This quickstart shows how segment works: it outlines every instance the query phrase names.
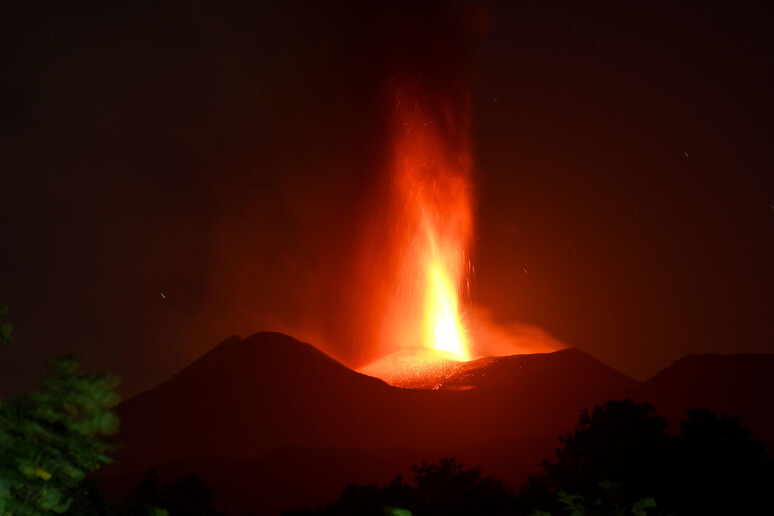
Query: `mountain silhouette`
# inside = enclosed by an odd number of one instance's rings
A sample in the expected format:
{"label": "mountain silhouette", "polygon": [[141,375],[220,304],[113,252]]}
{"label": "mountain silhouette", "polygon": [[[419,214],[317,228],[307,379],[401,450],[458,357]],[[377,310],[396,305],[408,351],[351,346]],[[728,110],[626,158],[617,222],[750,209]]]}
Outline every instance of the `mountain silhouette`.
{"label": "mountain silhouette", "polygon": [[126,493],[154,467],[164,479],[196,473],[215,490],[217,504],[233,513],[276,514],[281,510],[327,502],[338,494],[346,482],[387,483],[397,473],[408,473],[410,465],[455,454],[463,463],[520,486],[559,445],[558,436],[572,430],[583,408],[626,397],[651,402],[659,412],[676,422],[691,408],[701,407],[738,416],[760,439],[773,443],[774,421],[761,398],[774,387],[774,355],[690,355],[641,384],[574,348],[548,353],[485,358],[438,369],[438,374],[406,384],[414,388],[399,388],[350,369],[312,346],[282,334],[262,332],[243,340],[232,336],[163,383],[124,402],[118,408],[122,424],[117,440],[125,446],[116,456],[116,463],[102,471],[107,491]]}
{"label": "mountain silhouette", "polygon": [[629,396],[636,401],[648,401],[663,415],[675,423],[685,416],[688,409],[705,408],[720,414],[727,413],[739,418],[741,423],[749,428],[755,437],[765,442],[770,452],[774,443],[774,414],[767,408],[771,405],[767,398],[774,390],[774,354],[743,354],[729,355],[704,354],[690,355],[680,359],[645,382],[634,387]]}
{"label": "mountain silhouette", "polygon": [[336,448],[370,450],[387,447],[429,450],[480,445],[495,440],[510,440],[533,436],[556,436],[572,427],[581,408],[619,396],[635,387],[637,382],[574,348],[551,353],[483,359],[473,362],[447,380],[439,390],[401,389],[351,370],[310,345],[281,334],[263,332],[242,340],[233,336],[161,384],[122,403],[118,409],[122,424],[118,440],[125,446],[109,470],[115,474],[139,470],[178,459],[194,456],[252,458],[279,447]]}

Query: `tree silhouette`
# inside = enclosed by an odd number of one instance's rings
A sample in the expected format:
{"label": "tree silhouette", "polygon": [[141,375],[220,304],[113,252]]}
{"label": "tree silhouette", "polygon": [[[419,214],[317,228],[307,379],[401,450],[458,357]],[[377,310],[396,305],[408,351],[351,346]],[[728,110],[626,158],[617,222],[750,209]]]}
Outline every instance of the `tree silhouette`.
{"label": "tree silhouette", "polygon": [[413,466],[412,471],[415,475],[416,493],[420,503],[424,508],[423,514],[470,514],[475,513],[496,514],[512,505],[513,491],[491,476],[483,476],[478,468],[467,469],[453,457],[442,459],[436,463],[424,463],[420,466]]}
{"label": "tree silhouette", "polygon": [[760,509],[771,503],[767,498],[774,483],[772,463],[766,454],[764,445],[752,438],[748,429],[740,425],[739,420],[727,415],[719,416],[706,409],[690,410],[677,435],[668,434],[668,423],[648,404],[625,400],[609,402],[581,414],[578,426],[572,433],[561,438],[562,447],[557,449],[555,461],[543,461],[544,473],[531,479],[518,495],[525,506],[559,515],[566,509],[578,514],[618,514],[643,513],[647,508],[647,514],[758,514]]}
{"label": "tree silhouette", "polygon": [[488,514],[489,515],[514,514],[515,498],[513,490],[491,476],[483,476],[478,469],[467,469],[454,457],[442,459],[436,463],[422,463],[411,468],[414,474],[413,483],[405,483],[400,475],[387,485],[380,487],[374,484],[365,486],[347,485],[341,494],[335,501],[315,509],[305,509],[284,513],[288,515],[316,514],[325,515],[362,515],[409,514],[417,516]]}
{"label": "tree silhouette", "polygon": [[69,493],[90,473],[111,460],[106,454],[113,446],[100,437],[117,432],[118,419],[112,410],[120,398],[114,390],[119,380],[111,375],[86,373],[80,361],[72,356],[64,356],[54,360],[49,364],[47,376],[40,391],[3,400],[0,404],[0,515],[39,515],[64,513],[73,501]]}
{"label": "tree silhouette", "polygon": [[774,485],[774,466],[765,449],[736,418],[726,415],[719,416],[706,409],[690,409],[677,434],[669,433],[669,424],[650,404],[624,400],[608,402],[581,413],[576,430],[562,437],[554,460],[543,462],[543,474],[531,478],[515,497],[512,489],[475,469],[466,468],[452,457],[412,467],[413,482],[407,483],[399,476],[386,486],[369,485],[365,486],[348,485],[335,501],[315,509],[305,509],[285,514],[356,515],[411,514],[415,516],[431,515],[498,514],[549,516],[569,513],[576,516],[641,516],[709,514],[763,514],[771,506],[769,496]]}
{"label": "tree silhouette", "polygon": [[163,504],[163,498],[161,493],[162,485],[161,481],[155,469],[152,469],[149,473],[137,486],[131,494],[124,499],[115,504],[113,509],[114,513],[121,516],[125,515],[128,516],[134,514],[149,514],[152,508],[159,507]]}
{"label": "tree silhouette", "polygon": [[[69,516],[114,516],[115,512],[114,507],[111,503],[107,501],[103,495],[99,490],[99,483],[97,478],[89,477],[67,492],[71,500],[71,502],[66,514]],[[147,512],[138,514],[147,515]]]}
{"label": "tree silhouette", "polygon": [[677,494],[670,502],[680,514],[755,514],[767,506],[772,510],[770,496],[774,487],[774,466],[766,453],[764,444],[753,439],[749,430],[740,424],[739,419],[728,415],[719,416],[707,409],[695,409],[688,412],[688,419],[681,422],[679,434],[681,443],[676,460],[673,493]]}
{"label": "tree silhouette", "polygon": [[205,485],[199,477],[195,475],[177,478],[175,481],[163,483],[154,469],[146,476],[129,496],[115,505],[114,512],[115,516],[128,516],[154,514],[161,512],[169,516],[222,516],[223,513],[214,508],[214,495],[212,489]]}
{"label": "tree silhouette", "polygon": [[[575,430],[559,439],[562,445],[556,452],[556,460],[543,462],[544,474],[530,479],[528,485],[522,489],[522,497],[531,499],[542,508],[549,507],[554,511],[561,509],[556,497],[560,491],[581,495],[587,500],[616,498],[610,501],[623,507],[630,507],[644,498],[654,496],[658,500],[664,475],[669,474],[670,459],[677,444],[675,437],[666,433],[669,424],[667,420],[657,414],[652,406],[646,403],[636,403],[630,400],[608,402],[591,410],[584,409]],[[614,492],[601,490],[600,483],[606,481],[619,486]]]}
{"label": "tree silhouette", "polygon": [[[117,504],[111,504],[99,493],[97,478],[86,476],[112,460],[106,454],[116,446],[102,438],[117,432],[119,420],[113,409],[121,399],[115,391],[119,378],[109,374],[93,374],[86,372],[81,360],[67,354],[49,362],[47,373],[40,390],[26,395],[14,396],[0,401],[0,516],[45,516],[65,513],[75,516],[221,516],[212,506],[214,499],[212,491],[197,476],[190,476],[162,486],[154,471],[141,483],[129,498]],[[11,344],[11,324],[0,324],[0,344]],[[7,312],[6,306],[0,302],[0,323]]]}
{"label": "tree silhouette", "polygon": [[169,512],[169,516],[220,516],[222,513],[213,508],[214,498],[212,489],[205,485],[201,479],[195,475],[179,478],[173,482],[166,483],[162,491],[162,501],[160,506]]}

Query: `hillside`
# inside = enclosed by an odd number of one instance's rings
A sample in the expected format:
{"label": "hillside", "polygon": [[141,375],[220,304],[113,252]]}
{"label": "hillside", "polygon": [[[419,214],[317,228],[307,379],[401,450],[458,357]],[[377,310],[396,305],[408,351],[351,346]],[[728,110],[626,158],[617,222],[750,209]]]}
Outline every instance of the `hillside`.
{"label": "hillside", "polygon": [[[250,458],[279,447],[374,449],[384,447],[435,449],[478,445],[494,440],[540,435],[556,436],[572,427],[582,408],[608,399],[633,388],[638,383],[577,350],[568,349],[553,353],[484,359],[474,363],[447,382],[448,389],[426,390],[392,388],[380,380],[356,373],[309,345],[278,333],[258,333],[244,340],[230,338],[159,386],[133,397],[118,407],[123,426],[118,439],[126,446],[110,471],[124,473],[191,456]],[[453,388],[459,384],[475,387],[466,391]]]}

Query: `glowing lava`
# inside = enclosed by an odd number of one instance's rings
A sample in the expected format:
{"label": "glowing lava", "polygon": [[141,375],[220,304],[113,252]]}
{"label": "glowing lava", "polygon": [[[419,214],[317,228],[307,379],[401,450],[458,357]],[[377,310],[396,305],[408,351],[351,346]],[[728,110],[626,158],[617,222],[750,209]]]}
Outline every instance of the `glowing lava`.
{"label": "glowing lava", "polygon": [[426,273],[428,281],[425,294],[425,319],[424,326],[426,347],[451,353],[460,359],[466,360],[470,358],[465,327],[461,319],[459,311],[458,294],[447,270],[441,260],[433,257],[428,264]]}
{"label": "glowing lava", "polygon": [[467,117],[435,110],[441,120],[435,120],[427,114],[414,96],[404,90],[398,93],[394,121],[394,147],[389,189],[388,233],[382,243],[381,258],[392,273],[388,283],[380,341],[380,353],[382,357],[401,350],[420,349],[442,352],[445,360],[467,361],[472,358],[465,321],[464,300],[469,288],[470,259],[469,252],[473,226],[472,210],[471,159]]}
{"label": "glowing lava", "polygon": [[[375,217],[368,225],[364,240],[358,288],[362,295],[354,309],[358,319],[363,319],[364,353],[371,362],[359,368],[360,372],[402,388],[428,389],[449,388],[451,379],[488,357],[557,350],[565,346],[540,329],[517,323],[500,324],[486,311],[478,310],[474,326],[470,297],[472,268],[470,258],[473,230],[472,148],[470,134],[469,97],[463,84],[431,81],[418,85],[403,81],[396,93],[391,130],[389,171],[369,208]],[[469,388],[464,382],[452,385],[456,389]]]}

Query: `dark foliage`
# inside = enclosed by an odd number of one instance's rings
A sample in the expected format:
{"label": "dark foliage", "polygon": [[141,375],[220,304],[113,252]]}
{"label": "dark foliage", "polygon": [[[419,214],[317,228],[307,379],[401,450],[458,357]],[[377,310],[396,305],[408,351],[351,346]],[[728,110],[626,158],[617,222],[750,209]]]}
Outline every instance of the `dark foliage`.
{"label": "dark foliage", "polygon": [[[665,474],[670,475],[674,454],[679,445],[676,437],[667,433],[668,421],[656,413],[653,407],[646,403],[638,404],[630,400],[610,402],[593,408],[591,412],[584,410],[575,431],[559,439],[563,446],[556,451],[556,460],[543,462],[544,474],[530,480],[520,493],[523,499],[529,499],[531,504],[557,514],[561,508],[557,495],[562,490],[569,493],[582,495],[586,500],[609,500],[628,508],[645,497],[653,496],[660,501]],[[605,480],[614,482],[618,487],[614,490],[604,490],[599,484]]]}
{"label": "dark foliage", "polygon": [[515,496],[512,490],[490,476],[483,476],[478,469],[467,469],[453,457],[434,463],[411,467],[414,474],[413,482],[407,484],[399,475],[387,486],[368,485],[364,486],[348,485],[336,500],[322,507],[285,513],[287,515],[319,514],[324,515],[398,515],[402,514],[427,515],[514,514]]}
{"label": "dark foliage", "polygon": [[648,404],[624,400],[609,402],[581,414],[577,428],[571,433],[560,438],[561,445],[553,461],[544,461],[542,474],[529,480],[516,496],[512,490],[476,469],[466,469],[453,458],[413,467],[414,479],[408,484],[399,476],[386,486],[369,485],[365,486],[348,485],[335,501],[315,509],[306,509],[286,514],[355,515],[410,514],[414,515],[467,514],[557,515],[620,516],[719,514],[758,514],[769,502],[767,498],[774,485],[774,466],[766,454],[764,445],[751,437],[750,432],[733,417],[717,415],[705,409],[690,410],[676,435],[668,431],[669,423]]}
{"label": "dark foliage", "polygon": [[222,516],[224,512],[217,511],[213,506],[214,498],[212,490],[204,484],[198,476],[194,475],[179,478],[172,482],[163,483],[153,469],[146,478],[141,481],[132,493],[124,499],[114,503],[108,502],[99,491],[97,480],[93,478],[88,479],[71,492],[73,502],[67,514],[75,516]]}
{"label": "dark foliage", "polygon": [[719,416],[706,409],[695,409],[689,411],[687,420],[681,422],[679,435],[681,445],[676,456],[674,473],[669,479],[672,496],[663,498],[680,514],[758,514],[772,510],[770,496],[774,489],[774,462],[767,456],[764,444],[753,439],[748,429],[740,424],[738,419],[727,415]]}
{"label": "dark foliage", "polygon": [[223,516],[224,512],[218,511],[213,507],[214,499],[212,490],[196,475],[179,478],[171,482],[162,483],[155,470],[152,470],[146,478],[141,481],[132,493],[124,499],[114,503],[108,502],[99,491],[96,479],[90,479],[79,487],[73,494],[73,504],[67,514],[76,516]]}
{"label": "dark foliage", "polygon": [[[142,482],[128,499],[116,504],[107,502],[99,491],[96,478],[88,475],[112,461],[108,454],[116,446],[103,438],[117,432],[119,420],[113,409],[120,399],[115,389],[120,379],[110,374],[87,372],[79,358],[67,355],[52,360],[40,390],[0,400],[0,516],[40,516],[62,514],[85,516],[134,516],[138,515],[163,516],[218,516],[222,514],[212,508],[213,493],[197,476],[190,476],[161,486],[154,472]],[[11,324],[0,324],[0,344],[11,344]],[[7,312],[6,306],[0,302],[0,323]]]}
{"label": "dark foliage", "polygon": [[196,475],[189,475],[164,484],[160,494],[160,501],[156,504],[163,508],[172,516],[219,516],[225,514],[213,508],[214,498],[212,489],[204,484],[202,480]]}
{"label": "dark foliage", "polygon": [[587,506],[600,510],[608,507],[613,515],[616,510],[628,511],[652,497],[658,506],[648,510],[647,514],[724,514],[757,513],[757,508],[766,507],[768,494],[774,484],[774,469],[762,443],[754,440],[747,429],[739,424],[739,420],[726,415],[718,416],[705,409],[690,410],[677,435],[667,433],[668,423],[648,404],[625,400],[609,402],[581,415],[578,427],[570,434],[561,438],[563,446],[557,450],[555,461],[544,461],[544,474],[531,479],[520,491],[519,496],[524,506],[558,514],[568,505],[560,500],[569,493]]}
{"label": "dark foliage", "polygon": [[79,359],[65,355],[51,362],[41,390],[26,395],[13,397],[0,401],[0,513],[24,515],[55,514],[67,511],[72,502],[69,492],[78,487],[88,474],[111,461],[107,454],[113,446],[101,437],[114,434],[118,426],[118,419],[113,410],[119,399],[115,391],[118,379],[112,375],[86,373]]}
{"label": "dark foliage", "polygon": [[[83,481],[77,486],[69,491],[72,502],[66,514],[76,516],[113,516],[116,512],[114,505],[107,501],[99,490],[99,484],[97,479],[90,477]],[[137,513],[143,516],[148,515],[150,511],[146,510],[145,512]]]}
{"label": "dark foliage", "polygon": [[[576,430],[561,438],[554,461],[543,461],[544,473],[529,480],[516,497],[513,489],[475,469],[466,468],[453,457],[412,467],[413,479],[407,483],[398,475],[389,485],[348,485],[334,502],[312,509],[304,509],[288,514],[421,516],[477,514],[522,514],[626,515],[757,514],[770,505],[768,497],[774,486],[774,464],[764,448],[736,418],[702,409],[690,410],[676,435],[668,433],[669,423],[648,404],[627,400],[610,402],[582,412]],[[107,502],[99,492],[96,478],[88,475],[111,460],[107,454],[114,447],[102,437],[116,432],[118,420],[112,409],[119,402],[115,389],[118,379],[110,375],[86,373],[79,359],[67,356],[52,361],[41,391],[0,400],[0,515],[49,515],[65,513],[80,516],[222,516],[213,506],[213,492],[195,475],[163,483],[153,470],[127,498],[117,503]],[[10,343],[10,325],[0,325],[0,343]],[[0,303],[0,322],[5,314],[5,306]]]}
{"label": "dark foliage", "polygon": [[467,469],[453,457],[440,460],[438,463],[424,463],[420,466],[413,466],[412,471],[415,475],[416,493],[419,498],[420,505],[424,507],[423,514],[470,514],[476,510],[492,514],[504,512],[509,506],[513,491],[491,476],[483,476],[478,468]]}

